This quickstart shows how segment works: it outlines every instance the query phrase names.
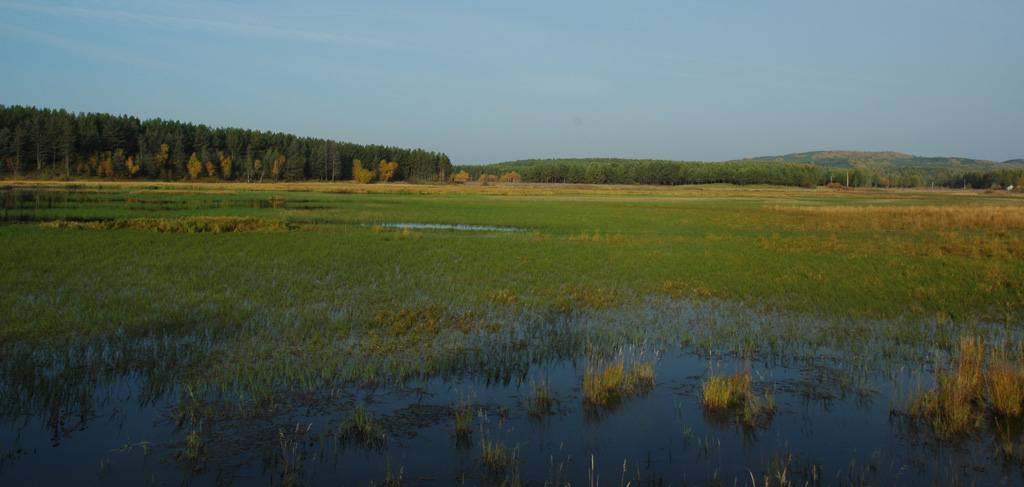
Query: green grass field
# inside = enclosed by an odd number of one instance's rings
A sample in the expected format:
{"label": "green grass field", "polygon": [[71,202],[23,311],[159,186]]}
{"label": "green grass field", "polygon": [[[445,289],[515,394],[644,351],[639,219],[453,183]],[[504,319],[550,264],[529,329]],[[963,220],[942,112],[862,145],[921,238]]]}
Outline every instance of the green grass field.
{"label": "green grass field", "polygon": [[[94,399],[95,390],[77,384],[136,372],[149,395],[181,394],[172,416],[181,424],[195,424],[225,408],[250,411],[281,406],[289,394],[321,392],[343,384],[391,384],[452,373],[506,378],[549,359],[609,361],[624,349],[692,348],[796,359],[820,355],[846,357],[849,369],[927,360],[937,350],[952,351],[964,336],[985,336],[995,344],[1015,341],[1024,316],[1024,198],[976,192],[877,192],[756,188],[594,188],[537,186],[319,185],[159,185],[149,184],[8,188],[0,233],[0,347],[3,353],[3,414],[9,418]],[[516,231],[419,228],[414,223],[499,227]]]}

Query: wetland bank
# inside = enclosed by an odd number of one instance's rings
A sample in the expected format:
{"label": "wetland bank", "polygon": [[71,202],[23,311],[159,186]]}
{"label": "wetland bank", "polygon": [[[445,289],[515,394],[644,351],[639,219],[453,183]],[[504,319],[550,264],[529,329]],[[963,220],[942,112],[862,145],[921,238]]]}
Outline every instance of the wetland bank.
{"label": "wetland bank", "polygon": [[299,185],[10,185],[1,190],[0,273],[3,277],[0,379],[0,483],[248,485],[910,485],[1024,484],[1024,427],[1021,423],[1024,299],[1024,199],[1001,193],[695,188],[303,184]]}

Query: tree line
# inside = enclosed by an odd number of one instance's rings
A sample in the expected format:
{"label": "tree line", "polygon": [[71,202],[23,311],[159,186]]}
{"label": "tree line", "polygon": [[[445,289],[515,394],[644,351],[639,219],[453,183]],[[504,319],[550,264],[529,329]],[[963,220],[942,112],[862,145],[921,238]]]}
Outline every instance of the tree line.
{"label": "tree line", "polygon": [[364,164],[377,177],[377,167],[381,168],[382,180],[403,180],[413,178],[428,180],[445,180],[451,173],[451,162],[447,155],[422,149],[409,149],[378,145],[368,145],[237,128],[210,128],[205,125],[155,119],[143,121],[134,116],[97,113],[79,113],[43,108],[0,105],[0,171],[15,175],[64,176],[166,180],[195,180],[202,179],[260,181],[346,180],[355,178],[353,168],[361,169]]}
{"label": "tree line", "polygon": [[772,185],[810,187],[830,184],[849,187],[912,188],[936,187],[989,189],[1024,186],[1024,169],[966,170],[936,167],[904,167],[888,169],[836,168],[821,167],[813,164],[762,161],[702,162],[612,159],[553,159],[515,161],[485,166],[458,166],[454,168],[460,181],[497,181],[510,174],[524,182],[541,183],[678,185],[723,183],[742,185]]}
{"label": "tree line", "polygon": [[816,166],[781,163],[715,163],[645,160],[598,159],[594,160],[540,160],[518,161],[487,166],[460,166],[454,169],[467,174],[469,180],[479,180],[482,175],[494,174],[498,177],[514,172],[524,182],[549,183],[669,185],[718,183],[779,185],[792,186],[813,186],[821,180],[823,171]]}

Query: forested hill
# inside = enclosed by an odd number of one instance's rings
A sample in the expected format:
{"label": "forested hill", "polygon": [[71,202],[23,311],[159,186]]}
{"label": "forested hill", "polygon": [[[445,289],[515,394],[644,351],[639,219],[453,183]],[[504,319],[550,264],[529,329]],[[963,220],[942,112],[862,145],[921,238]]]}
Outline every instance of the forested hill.
{"label": "forested hill", "polygon": [[[936,186],[966,188],[1000,188],[1024,186],[1024,166],[1019,160],[1000,163],[968,159],[922,158],[895,153],[843,152],[820,152],[722,162],[697,162],[606,158],[536,159],[514,161],[482,166],[455,166],[453,176],[454,181],[608,184],[642,184],[667,185],[723,183],[744,185],[755,184],[809,187],[830,184],[861,187],[917,187]],[[814,154],[825,154],[815,159]]]}
{"label": "forested hill", "polygon": [[972,170],[1018,169],[1024,168],[1024,160],[1018,159],[1001,162],[965,158],[947,157],[923,157],[888,151],[871,152],[861,151],[816,151],[776,156],[768,156],[743,159],[743,161],[812,164],[823,167],[838,168],[884,169],[916,167],[921,168],[946,168]]}
{"label": "forested hill", "polygon": [[366,145],[239,128],[212,128],[199,124],[153,119],[143,121],[133,116],[96,113],[72,113],[62,110],[0,105],[0,175],[20,175],[36,177],[86,177],[175,180],[277,180],[284,181],[353,179],[353,165],[357,170],[359,179],[405,179],[444,180],[451,173],[451,161],[444,153],[377,145]]}

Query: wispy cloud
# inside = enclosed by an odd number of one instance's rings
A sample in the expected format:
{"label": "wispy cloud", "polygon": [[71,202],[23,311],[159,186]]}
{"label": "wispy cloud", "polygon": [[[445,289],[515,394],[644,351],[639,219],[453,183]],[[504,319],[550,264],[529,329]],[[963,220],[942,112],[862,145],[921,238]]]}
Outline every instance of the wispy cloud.
{"label": "wispy cloud", "polygon": [[[243,37],[258,37],[307,41],[326,44],[372,47],[388,47],[394,45],[391,42],[367,37],[350,37],[314,28],[305,29],[293,27],[282,27],[278,25],[234,22],[212,19],[163,15],[130,11],[29,4],[13,2],[0,2],[0,9],[12,9],[24,11],[116,22],[127,25],[144,25],[175,30],[186,30],[212,32]],[[274,19],[275,23],[280,23],[283,19]]]}
{"label": "wispy cloud", "polygon": [[16,39],[23,40],[52,47],[85,57],[89,57],[103,61],[128,64],[140,67],[159,69],[166,69],[167,65],[145,57],[131,54],[127,51],[107,45],[101,45],[35,30],[0,23],[0,36],[5,36]]}

